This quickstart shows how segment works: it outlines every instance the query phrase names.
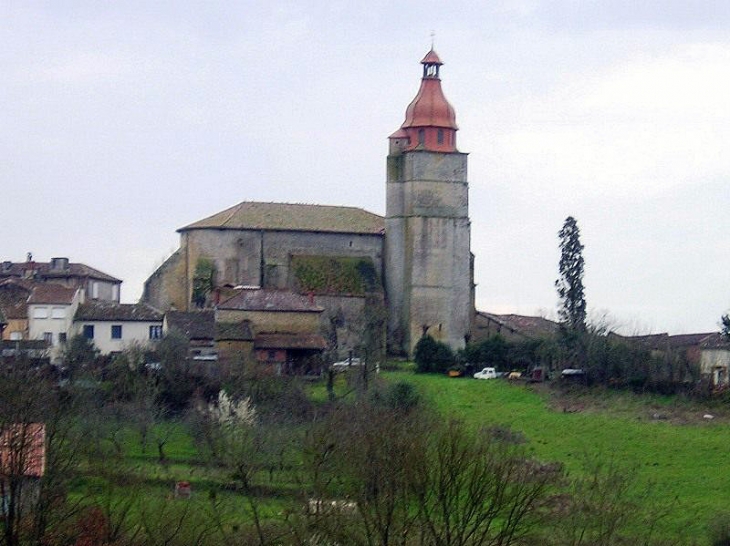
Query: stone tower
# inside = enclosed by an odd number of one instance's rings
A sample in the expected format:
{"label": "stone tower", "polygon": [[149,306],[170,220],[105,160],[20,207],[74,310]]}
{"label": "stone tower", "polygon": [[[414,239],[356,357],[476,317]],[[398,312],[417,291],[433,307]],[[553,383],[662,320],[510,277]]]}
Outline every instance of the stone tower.
{"label": "stone tower", "polygon": [[423,74],[419,91],[407,108],[404,122],[398,130],[389,137],[389,154],[387,160],[387,177],[385,257],[386,268],[385,277],[388,302],[388,336],[391,352],[412,354],[415,345],[425,332],[455,349],[463,347],[470,336],[474,305],[473,267],[470,249],[470,224],[468,209],[467,154],[457,151],[455,112],[443,94],[439,73],[442,63],[433,48],[422,60]]}

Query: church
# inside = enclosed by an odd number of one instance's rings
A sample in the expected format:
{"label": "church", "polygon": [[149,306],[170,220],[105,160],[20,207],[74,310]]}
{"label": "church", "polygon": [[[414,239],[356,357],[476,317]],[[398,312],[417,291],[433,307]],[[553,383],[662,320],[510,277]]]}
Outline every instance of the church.
{"label": "church", "polygon": [[[417,342],[425,333],[455,349],[463,348],[472,335],[475,319],[473,269],[468,208],[467,155],[456,148],[456,113],[443,94],[440,76],[442,61],[432,48],[422,60],[422,74],[419,91],[406,109],[404,122],[388,139],[385,217],[354,207],[279,203],[243,202],[179,229],[180,247],[146,281],[142,301],[162,310],[194,311],[203,308],[223,309],[239,292],[256,292],[259,296],[243,300],[259,302],[257,322],[249,324],[255,335],[286,334],[292,347],[314,332],[302,330],[295,311],[319,316],[319,333],[336,355],[352,354],[363,332],[363,316],[373,301],[381,302],[389,354],[411,355]],[[287,321],[268,321],[263,310],[270,314],[289,313]]]}

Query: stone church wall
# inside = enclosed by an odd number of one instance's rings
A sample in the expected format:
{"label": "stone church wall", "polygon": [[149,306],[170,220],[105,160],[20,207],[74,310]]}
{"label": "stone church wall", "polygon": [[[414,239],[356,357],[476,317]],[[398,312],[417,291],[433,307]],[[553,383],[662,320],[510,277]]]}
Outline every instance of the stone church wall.
{"label": "stone church wall", "polygon": [[173,308],[186,311],[189,299],[187,292],[185,262],[182,249],[177,249],[145,282],[141,301],[163,311]]}
{"label": "stone church wall", "polygon": [[389,304],[389,338],[392,352],[410,353],[425,329],[435,338],[457,348],[464,346],[466,336],[470,336],[473,311],[473,278],[468,207],[467,155],[457,152],[443,153],[418,150],[388,157],[386,233],[385,252],[388,265],[386,279]]}
{"label": "stone church wall", "polygon": [[362,341],[362,333],[364,325],[365,296],[315,296],[315,303],[325,309],[320,318],[320,329],[332,352],[330,356],[332,361],[342,360],[348,357],[350,349],[358,356],[357,349]]}
{"label": "stone church wall", "polygon": [[265,268],[265,286],[273,288],[288,288],[293,286],[293,274],[290,268],[290,257],[299,255],[367,257],[371,258],[378,273],[382,272],[382,236],[312,232],[281,232],[271,231],[265,233],[264,242]]}

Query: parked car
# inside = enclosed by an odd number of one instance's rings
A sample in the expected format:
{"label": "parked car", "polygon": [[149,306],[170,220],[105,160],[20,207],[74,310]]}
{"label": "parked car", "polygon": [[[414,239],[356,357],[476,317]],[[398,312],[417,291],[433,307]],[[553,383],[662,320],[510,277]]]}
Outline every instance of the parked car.
{"label": "parked car", "polygon": [[357,367],[362,365],[361,358],[353,358],[347,360],[339,361],[332,364],[332,369],[336,371],[340,371],[348,369],[350,367]]}
{"label": "parked car", "polygon": [[485,367],[479,372],[475,373],[473,377],[477,379],[495,379],[498,377],[495,367]]}

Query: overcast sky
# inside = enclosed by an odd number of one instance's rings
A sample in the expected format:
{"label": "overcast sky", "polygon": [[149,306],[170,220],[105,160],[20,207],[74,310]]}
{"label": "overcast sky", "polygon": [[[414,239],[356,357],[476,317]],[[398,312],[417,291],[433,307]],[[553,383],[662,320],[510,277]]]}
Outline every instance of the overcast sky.
{"label": "overcast sky", "polygon": [[383,1],[243,1],[237,2],[4,0],[0,5],[0,259],[22,261],[29,250],[39,262],[63,255],[123,279],[122,301],[137,301],[144,281],[178,245],[177,229],[244,200],[349,205],[384,214],[386,137],[401,125],[406,107],[419,88],[422,58],[429,49],[433,29],[445,94],[457,111],[459,150],[469,153],[470,211],[479,310],[555,316],[559,229],[568,214],[577,218],[585,250],[588,312],[629,333],[717,331],[719,316],[730,309],[730,4],[727,0]]}

